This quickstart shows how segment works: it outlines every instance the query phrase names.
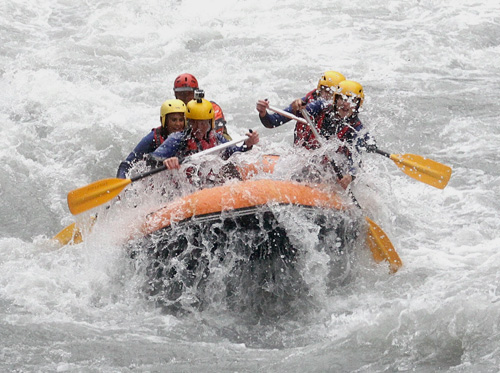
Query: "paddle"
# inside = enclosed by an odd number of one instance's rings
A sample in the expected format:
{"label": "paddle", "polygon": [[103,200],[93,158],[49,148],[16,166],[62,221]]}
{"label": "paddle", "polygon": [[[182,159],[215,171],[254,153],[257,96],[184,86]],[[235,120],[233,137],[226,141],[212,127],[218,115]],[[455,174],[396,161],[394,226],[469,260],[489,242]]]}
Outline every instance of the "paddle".
{"label": "paddle", "polygon": [[[395,164],[407,175],[417,180],[437,188],[442,189],[446,187],[451,176],[452,170],[450,167],[427,158],[412,154],[404,154],[400,155],[394,154],[390,154],[377,148],[377,145],[366,145],[367,152],[376,153],[384,156],[394,161]],[[269,109],[287,118],[295,120],[304,124],[308,124],[306,120],[286,111],[270,106]]]}
{"label": "paddle", "polygon": [[59,233],[55,235],[52,239],[57,241],[63,246],[71,242],[71,241],[75,244],[81,243],[82,241],[82,237],[80,229],[76,226],[76,223],[73,223],[68,226],[62,229]]}
{"label": "paddle", "polygon": [[[166,165],[138,175],[130,179],[109,178],[97,181],[85,186],[69,192],[67,198],[69,208],[70,212],[74,215],[78,214],[103,204],[109,201],[115,197],[128,185],[136,181],[166,170]],[[238,138],[192,155],[185,159],[190,161],[197,159],[209,154],[214,153],[246,140],[246,138]]]}
{"label": "paddle", "polygon": [[[366,241],[376,262],[379,262],[383,260],[387,260],[389,264],[391,273],[395,272],[402,266],[402,262],[390,240],[383,230],[374,222],[370,218],[366,217],[365,218],[368,224],[368,229]],[[325,146],[325,142],[323,141],[314,125],[313,121],[306,110],[302,109],[301,111],[305,119],[305,121],[313,133],[318,143],[323,147]],[[356,207],[362,208],[350,189],[348,189],[348,193]],[[333,166],[338,178],[341,179],[342,175],[340,170],[335,164]]]}
{"label": "paddle", "polygon": [[390,154],[377,148],[377,145],[366,145],[367,152],[370,152],[380,154],[390,159],[407,175],[419,181],[440,189],[444,189],[448,183],[450,179],[452,171],[450,167],[429,159],[413,154],[404,154],[400,155],[396,154]]}
{"label": "paddle", "polygon": [[389,264],[391,273],[395,273],[403,264],[400,258],[390,240],[383,230],[374,222],[370,218],[366,217],[365,218],[368,223],[368,229],[366,242],[370,248],[373,257],[376,262],[380,262],[385,259]]}
{"label": "paddle", "polygon": [[[70,243],[77,244],[83,242],[82,231],[81,227],[75,222],[64,228],[51,239],[58,241],[61,246],[64,246]],[[87,224],[89,229],[93,225],[96,219],[96,215],[92,215],[89,219]]]}

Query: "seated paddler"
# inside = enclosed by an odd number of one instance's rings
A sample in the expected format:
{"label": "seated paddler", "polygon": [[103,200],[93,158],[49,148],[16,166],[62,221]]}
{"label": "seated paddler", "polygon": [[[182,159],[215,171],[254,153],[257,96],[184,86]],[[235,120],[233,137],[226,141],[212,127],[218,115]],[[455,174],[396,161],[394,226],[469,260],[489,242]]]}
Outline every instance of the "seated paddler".
{"label": "seated paddler", "polygon": [[[171,134],[162,145],[148,156],[148,163],[153,166],[163,163],[170,170],[179,169],[182,162],[185,158],[191,155],[229,141],[221,134],[216,131],[215,122],[215,115],[213,106],[211,102],[204,99],[201,94],[187,104],[186,111],[187,126],[184,131]],[[241,146],[234,145],[226,148],[220,153],[223,160],[227,160],[230,156],[236,152],[246,152],[259,142],[259,136],[256,131],[252,131],[246,134],[247,138]]]}
{"label": "seated paddler", "polygon": [[[176,98],[182,100],[186,104],[190,101],[195,97],[197,91],[200,91],[198,81],[194,75],[188,73],[184,73],[175,78],[174,82],[174,86],[173,90]],[[225,117],[223,112],[221,108],[218,104],[213,101],[211,101],[214,108],[215,122],[215,127],[216,131],[222,134],[226,139],[231,140],[231,136],[228,134]]]}
{"label": "seated paddler", "polygon": [[143,157],[157,149],[165,140],[170,134],[184,130],[186,125],[185,117],[186,107],[183,101],[176,99],[173,99],[164,101],[160,109],[160,120],[161,126],[152,129],[136,146],[126,159],[120,163],[117,173],[117,178],[126,178],[129,171],[136,162],[143,159]]}

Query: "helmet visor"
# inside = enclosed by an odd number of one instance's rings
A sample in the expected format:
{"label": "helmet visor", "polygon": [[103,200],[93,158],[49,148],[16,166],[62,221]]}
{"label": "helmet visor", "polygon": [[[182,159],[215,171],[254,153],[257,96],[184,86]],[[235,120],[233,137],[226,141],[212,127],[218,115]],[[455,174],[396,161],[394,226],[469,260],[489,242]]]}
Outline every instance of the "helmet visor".
{"label": "helmet visor", "polygon": [[191,87],[176,87],[178,88],[174,88],[174,92],[190,92],[195,91],[195,88]]}

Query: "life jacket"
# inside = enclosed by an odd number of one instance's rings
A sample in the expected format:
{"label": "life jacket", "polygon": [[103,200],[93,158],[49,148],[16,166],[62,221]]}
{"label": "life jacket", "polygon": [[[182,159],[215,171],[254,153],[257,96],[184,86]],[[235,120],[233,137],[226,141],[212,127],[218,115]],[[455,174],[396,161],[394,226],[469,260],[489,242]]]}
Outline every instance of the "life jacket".
{"label": "life jacket", "polygon": [[[216,133],[214,130],[210,130],[205,138],[200,141],[195,138],[191,135],[191,130],[189,130],[181,141],[179,148],[179,158],[184,158],[204,150],[209,149],[219,144]],[[196,169],[193,167],[188,167],[186,170],[186,175],[191,183],[194,176],[196,175],[200,178],[204,176],[200,173],[196,173]],[[208,178],[212,174],[211,170],[210,173],[204,178]]]}
{"label": "life jacket", "polygon": [[[337,139],[341,141],[342,145],[337,148],[336,152],[345,155],[345,156],[350,164],[353,160],[353,156],[350,148],[353,144],[353,140],[355,140],[357,136],[357,132],[361,129],[362,125],[361,121],[358,118],[356,114],[347,120],[337,119],[339,118],[333,118],[333,112],[331,116],[326,116],[326,119],[324,123],[323,130],[320,135],[328,140],[333,136],[337,137]],[[320,163],[324,165],[328,164],[333,167],[333,169],[338,178],[340,179],[344,176],[344,172],[342,170],[329,156],[325,155]],[[355,176],[351,175],[354,181]]]}
{"label": "life jacket", "polygon": [[[302,123],[297,120],[294,132],[294,145],[304,147],[309,150],[313,150],[319,148],[320,146],[308,124]],[[323,122],[326,114],[329,113],[329,110],[324,110],[314,117],[313,118],[317,131],[320,132],[322,127]],[[305,103],[308,104],[318,99],[317,89],[314,89],[305,95]]]}
{"label": "life jacket", "polygon": [[191,131],[188,131],[180,146],[181,152],[181,157],[186,157],[196,153],[200,151],[206,150],[218,145],[218,141],[215,130],[210,130],[205,138],[200,141],[195,138],[191,136]]}
{"label": "life jacket", "polygon": [[337,150],[338,153],[343,153],[348,157],[352,156],[348,146],[352,144],[354,139],[357,137],[357,133],[362,126],[363,125],[356,114],[347,119],[332,118],[331,116],[325,121],[325,125],[321,134],[328,139],[332,136],[336,136],[344,145],[339,146]]}
{"label": "life jacket", "polygon": [[211,101],[214,111],[215,132],[219,133],[225,137],[228,141],[232,140],[229,134],[228,134],[226,125],[227,121],[226,121],[222,110],[218,104],[213,101]]}
{"label": "life jacket", "polygon": [[318,98],[317,89],[313,89],[313,90],[309,92],[305,95],[306,103],[306,104],[311,102],[317,99]]}
{"label": "life jacket", "polygon": [[152,150],[156,150],[165,140],[165,138],[162,133],[163,131],[163,127],[159,126],[161,127],[153,128],[152,130],[154,133],[153,145],[154,149]]}
{"label": "life jacket", "polygon": [[225,125],[227,123],[224,116],[223,112],[219,105],[213,101],[211,101],[214,111],[215,122],[216,124],[216,129],[218,123],[222,123],[222,125]]}
{"label": "life jacket", "polygon": [[[297,122],[294,132],[294,146],[300,146],[304,147],[309,150],[313,150],[319,148],[319,144],[310,128],[308,124]],[[316,121],[316,127],[319,131],[319,127]]]}

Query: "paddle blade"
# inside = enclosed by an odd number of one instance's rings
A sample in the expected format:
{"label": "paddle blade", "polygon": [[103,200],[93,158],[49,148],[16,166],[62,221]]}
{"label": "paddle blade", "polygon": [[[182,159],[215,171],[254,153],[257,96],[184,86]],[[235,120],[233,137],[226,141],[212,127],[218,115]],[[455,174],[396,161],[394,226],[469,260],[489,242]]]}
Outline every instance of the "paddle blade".
{"label": "paddle blade", "polygon": [[444,189],[450,179],[452,172],[451,168],[435,161],[413,154],[405,154],[401,155],[391,154],[390,159],[394,161],[397,166],[407,175],[419,181],[440,189]]}
{"label": "paddle blade", "polygon": [[56,235],[51,239],[58,241],[62,247],[69,244],[78,244],[83,242],[83,236],[82,232],[90,230],[95,222],[97,216],[91,216],[83,222],[79,222],[78,224],[75,222],[64,228]]}
{"label": "paddle blade", "polygon": [[382,229],[375,223],[370,219],[366,216],[366,221],[368,222],[367,243],[372,252],[375,261],[379,262],[383,260],[388,261],[390,268],[391,273],[395,273],[402,266],[402,262],[400,258],[388,237]]}
{"label": "paddle blade", "polygon": [[67,199],[70,212],[74,215],[78,214],[105,203],[119,194],[127,185],[131,183],[130,179],[109,178],[97,181],[86,186],[74,190],[68,193]]}
{"label": "paddle blade", "polygon": [[73,223],[61,230],[58,234],[53,237],[53,241],[54,240],[58,241],[62,246],[68,245],[66,244],[72,243],[77,244],[82,242],[82,237],[81,233],[79,229],[76,225],[76,223]]}

